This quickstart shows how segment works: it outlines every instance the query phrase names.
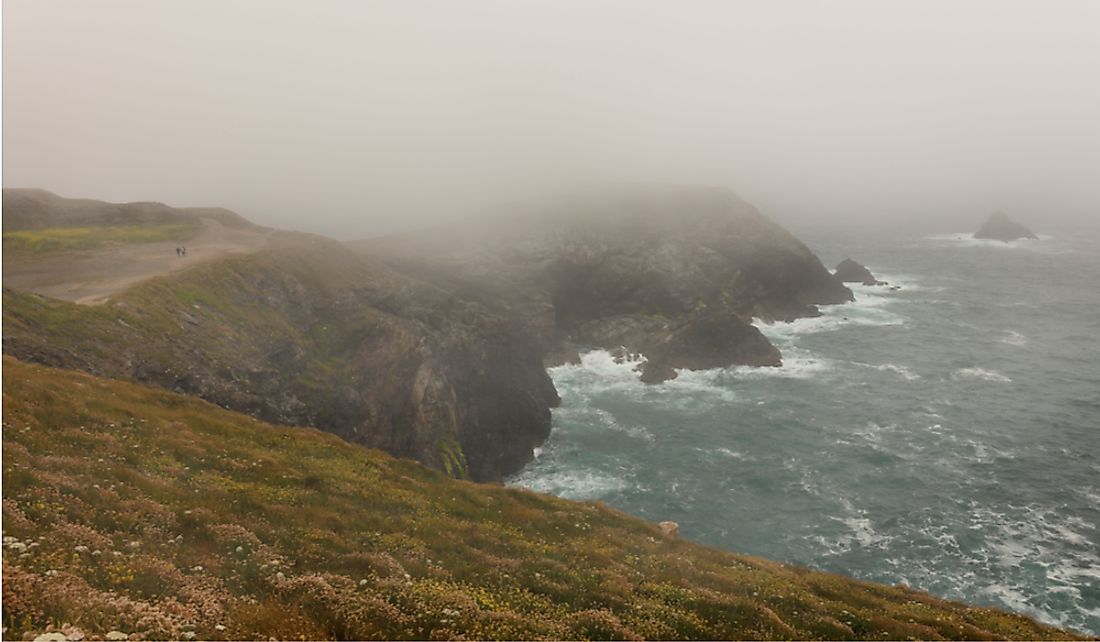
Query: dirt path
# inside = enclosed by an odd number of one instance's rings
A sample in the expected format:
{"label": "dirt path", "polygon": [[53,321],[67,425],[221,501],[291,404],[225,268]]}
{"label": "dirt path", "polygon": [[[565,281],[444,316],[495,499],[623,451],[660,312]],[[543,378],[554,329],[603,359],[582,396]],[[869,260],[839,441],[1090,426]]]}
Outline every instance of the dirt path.
{"label": "dirt path", "polygon": [[170,242],[124,245],[92,250],[41,255],[5,256],[3,260],[3,285],[81,304],[97,304],[141,281],[186,269],[202,263],[230,256],[254,252],[268,246],[272,240],[273,231],[258,229],[244,229],[228,227],[213,219],[203,219],[204,226],[197,236],[186,242],[187,256],[182,258],[175,253],[179,243]]}

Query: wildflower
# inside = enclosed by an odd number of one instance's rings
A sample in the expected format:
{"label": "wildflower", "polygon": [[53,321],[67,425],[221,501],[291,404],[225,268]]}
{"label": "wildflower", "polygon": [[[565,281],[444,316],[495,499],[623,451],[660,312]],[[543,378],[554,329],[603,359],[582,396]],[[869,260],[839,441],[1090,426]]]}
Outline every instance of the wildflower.
{"label": "wildflower", "polygon": [[194,572],[199,572],[203,571],[203,567],[201,565],[197,565],[190,569]]}
{"label": "wildflower", "polygon": [[235,550],[236,554],[240,554],[244,552],[244,550],[242,546],[237,546]]}
{"label": "wildflower", "polygon": [[224,631],[226,630],[226,626],[219,624],[214,626],[215,630],[220,631]]}
{"label": "wildflower", "polygon": [[280,581],[282,581],[286,579],[285,573],[281,572],[277,572],[276,574],[276,578]]}
{"label": "wildflower", "polygon": [[366,579],[361,579],[358,584],[359,584],[360,587],[366,586],[368,584],[368,580]]}
{"label": "wildflower", "polygon": [[88,547],[83,545],[79,545],[74,548],[74,552],[81,553],[85,553],[89,551]]}

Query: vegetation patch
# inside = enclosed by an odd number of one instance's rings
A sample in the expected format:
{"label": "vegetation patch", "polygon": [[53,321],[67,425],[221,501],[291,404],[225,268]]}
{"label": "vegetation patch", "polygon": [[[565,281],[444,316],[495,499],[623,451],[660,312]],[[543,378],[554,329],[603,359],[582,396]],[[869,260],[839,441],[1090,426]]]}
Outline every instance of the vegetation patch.
{"label": "vegetation patch", "polygon": [[595,503],[576,503],[518,489],[466,482],[314,430],[275,426],[167,391],[4,359],[3,396],[3,624],[10,639],[52,630],[82,633],[89,640],[118,631],[138,639],[427,639],[848,638],[1073,638],[1022,616],[940,600],[909,588],[883,586],[724,552],[664,537],[655,526]]}
{"label": "vegetation patch", "polygon": [[112,245],[164,242],[185,242],[196,236],[202,225],[196,222],[177,224],[110,226],[60,227],[6,231],[2,235],[4,252],[30,254],[97,249]]}

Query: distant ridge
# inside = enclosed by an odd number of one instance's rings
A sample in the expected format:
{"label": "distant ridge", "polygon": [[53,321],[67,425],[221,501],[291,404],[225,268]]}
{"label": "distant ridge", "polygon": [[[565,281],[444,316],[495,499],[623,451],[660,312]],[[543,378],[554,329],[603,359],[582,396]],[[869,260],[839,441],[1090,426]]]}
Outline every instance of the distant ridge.
{"label": "distant ridge", "polygon": [[8,231],[60,227],[73,227],[123,225],[150,225],[194,222],[201,218],[209,218],[231,227],[258,227],[240,215],[225,208],[176,208],[157,202],[112,203],[98,200],[66,198],[42,189],[30,188],[3,188],[3,228]]}

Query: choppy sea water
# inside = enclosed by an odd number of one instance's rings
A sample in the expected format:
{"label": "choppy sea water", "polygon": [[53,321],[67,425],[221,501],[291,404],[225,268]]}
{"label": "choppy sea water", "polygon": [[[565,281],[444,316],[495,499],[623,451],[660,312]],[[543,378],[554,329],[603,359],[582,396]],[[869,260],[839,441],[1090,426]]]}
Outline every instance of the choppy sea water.
{"label": "choppy sea water", "polygon": [[1075,237],[1003,244],[952,234],[922,238],[865,240],[803,237],[828,266],[850,255],[902,290],[855,286],[856,303],[825,307],[823,317],[761,327],[785,355],[779,369],[737,368],[687,373],[656,387],[640,383],[630,364],[615,364],[606,351],[585,353],[582,364],[550,371],[564,402],[554,413],[554,429],[536,460],[509,483],[570,498],[598,500],[652,521],[679,521],[682,536],[715,546],[886,583],[903,583],[948,598],[999,606],[1092,634],[1100,634],[1100,239]]}

